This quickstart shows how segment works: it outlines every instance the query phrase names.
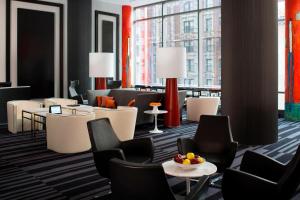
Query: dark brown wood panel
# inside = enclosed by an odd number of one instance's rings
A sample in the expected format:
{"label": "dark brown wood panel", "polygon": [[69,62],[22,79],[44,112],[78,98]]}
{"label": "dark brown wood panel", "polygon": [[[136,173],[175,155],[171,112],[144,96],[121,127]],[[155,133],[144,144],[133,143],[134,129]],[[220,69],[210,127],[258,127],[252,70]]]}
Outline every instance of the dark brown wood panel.
{"label": "dark brown wood panel", "polygon": [[234,139],[244,144],[266,144],[276,142],[278,137],[277,122],[277,116],[278,70],[277,17],[277,0],[224,0],[222,3],[222,113],[230,116]]}

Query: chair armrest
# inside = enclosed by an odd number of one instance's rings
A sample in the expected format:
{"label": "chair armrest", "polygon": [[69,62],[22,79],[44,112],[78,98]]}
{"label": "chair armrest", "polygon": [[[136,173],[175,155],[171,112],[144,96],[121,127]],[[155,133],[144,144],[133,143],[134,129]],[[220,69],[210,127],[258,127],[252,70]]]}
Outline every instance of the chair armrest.
{"label": "chair armrest", "polygon": [[242,172],[243,171],[270,180],[277,182],[283,174],[285,171],[285,165],[271,158],[261,154],[251,151],[246,151],[242,160],[240,168]]}
{"label": "chair armrest", "polygon": [[103,159],[107,159],[108,161],[112,158],[118,158],[124,160],[125,160],[125,156],[123,150],[119,148],[114,148],[112,149],[105,150],[99,151],[94,151],[93,154],[95,159],[100,159],[100,157],[103,161]]}
{"label": "chair armrest", "polygon": [[279,194],[279,188],[277,183],[271,181],[251,174],[233,169],[226,169],[223,176],[222,185],[222,191],[224,199],[261,199],[271,199],[275,197]]}
{"label": "chair armrest", "polygon": [[94,151],[93,153],[95,165],[101,176],[105,177],[109,177],[109,161],[113,158],[118,158],[122,160],[125,160],[125,156],[123,150],[118,148],[116,148],[112,149],[99,151]]}
{"label": "chair armrest", "polygon": [[199,200],[202,195],[204,191],[204,190],[208,189],[209,183],[209,176],[202,176],[199,180],[197,184],[195,185],[193,190],[187,195],[185,199],[188,200]]}
{"label": "chair armrest", "polygon": [[132,154],[140,154],[148,156],[151,160],[152,162],[154,153],[154,148],[153,141],[151,137],[147,137],[149,138],[143,138],[135,139],[124,141],[121,143],[120,148],[125,152],[125,156],[127,153]]}
{"label": "chair armrest", "polygon": [[181,154],[185,154],[189,152],[198,152],[196,145],[193,139],[187,138],[178,138],[177,140],[178,152]]}
{"label": "chair armrest", "polygon": [[232,141],[234,142],[231,142],[230,146],[226,155],[226,159],[228,163],[232,164],[232,163],[235,158],[236,153],[238,148],[238,142]]}

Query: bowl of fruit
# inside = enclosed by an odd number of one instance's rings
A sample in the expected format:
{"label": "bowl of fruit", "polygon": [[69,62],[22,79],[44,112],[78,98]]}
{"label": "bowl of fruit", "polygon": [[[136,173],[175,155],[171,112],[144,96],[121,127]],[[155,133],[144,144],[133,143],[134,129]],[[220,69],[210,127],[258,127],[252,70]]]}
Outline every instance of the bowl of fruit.
{"label": "bowl of fruit", "polygon": [[178,154],[174,156],[173,160],[177,166],[183,169],[194,169],[198,167],[205,162],[205,159],[202,157],[196,154],[190,152],[185,155]]}

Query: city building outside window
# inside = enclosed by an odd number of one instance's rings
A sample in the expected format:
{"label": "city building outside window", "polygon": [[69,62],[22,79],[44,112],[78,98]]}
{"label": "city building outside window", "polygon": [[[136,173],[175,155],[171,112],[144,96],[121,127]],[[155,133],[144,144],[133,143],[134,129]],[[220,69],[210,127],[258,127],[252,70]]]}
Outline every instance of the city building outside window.
{"label": "city building outside window", "polygon": [[212,59],[210,58],[206,58],[206,62],[205,60],[206,64],[206,72],[213,72],[213,66]]}
{"label": "city building outside window", "polygon": [[188,33],[192,32],[193,28],[193,22],[191,21],[186,21],[182,22],[184,23],[184,33]]}
{"label": "city building outside window", "polygon": [[[134,84],[143,84],[147,85],[156,84],[163,84],[162,80],[156,77],[156,51],[157,47],[186,47],[187,53],[187,78],[178,80],[180,85],[195,87],[221,87],[221,0],[175,0],[171,1],[165,1],[154,4],[138,7],[134,9],[133,44],[133,48]],[[278,0],[278,68],[278,84],[280,109],[284,109],[285,50],[285,0]]]}

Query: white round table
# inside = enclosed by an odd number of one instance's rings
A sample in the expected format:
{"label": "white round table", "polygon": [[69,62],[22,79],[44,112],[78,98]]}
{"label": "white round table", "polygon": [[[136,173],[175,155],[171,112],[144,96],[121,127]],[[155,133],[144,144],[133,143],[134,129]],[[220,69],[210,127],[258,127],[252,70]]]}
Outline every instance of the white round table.
{"label": "white round table", "polygon": [[188,194],[190,191],[190,182],[192,178],[197,178],[201,177],[205,175],[211,175],[217,172],[217,167],[212,163],[206,161],[197,168],[195,169],[183,169],[177,166],[173,160],[169,160],[171,161],[167,161],[162,164],[164,171],[167,175],[183,178],[185,178],[186,182],[186,193]]}
{"label": "white round table", "polygon": [[145,112],[143,113],[150,114],[154,115],[155,119],[155,126],[154,130],[148,131],[151,133],[163,133],[163,131],[158,129],[157,124],[157,115],[160,114],[164,114],[168,112],[169,111],[163,110],[154,111],[152,110],[145,110],[147,111],[143,111]]}

